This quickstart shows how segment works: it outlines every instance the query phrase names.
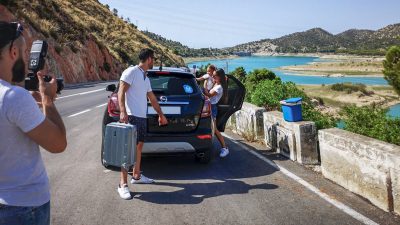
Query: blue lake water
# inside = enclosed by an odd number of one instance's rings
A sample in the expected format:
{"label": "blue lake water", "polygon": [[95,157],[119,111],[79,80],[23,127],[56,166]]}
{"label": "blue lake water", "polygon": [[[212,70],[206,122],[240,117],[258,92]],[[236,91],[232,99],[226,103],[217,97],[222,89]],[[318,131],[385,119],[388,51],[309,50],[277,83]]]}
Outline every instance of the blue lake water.
{"label": "blue lake water", "polygon": [[399,104],[397,105],[396,105],[390,108],[390,111],[388,113],[390,116],[395,117],[400,117],[400,104]]}
{"label": "blue lake water", "polygon": [[209,63],[213,64],[220,68],[223,68],[229,72],[240,66],[244,67],[247,72],[255,69],[262,68],[266,68],[272,70],[276,75],[280,76],[283,81],[291,81],[297,84],[331,84],[345,82],[359,83],[363,83],[367,85],[388,85],[387,81],[383,78],[379,78],[373,77],[374,78],[358,77],[331,77],[309,76],[304,76],[292,75],[289,73],[279,71],[276,69],[282,66],[298,65],[302,65],[307,64],[312,62],[321,61],[318,57],[300,57],[278,56],[252,56],[250,57],[242,57],[231,59],[217,60],[213,60],[193,62],[188,64],[189,68],[192,68],[195,64],[198,68],[202,65],[206,65]]}
{"label": "blue lake water", "polygon": [[[216,65],[218,68],[222,68],[229,72],[240,66],[244,67],[247,72],[260,68],[266,68],[273,71],[276,75],[280,76],[283,81],[291,81],[297,84],[330,84],[346,82],[361,83],[368,85],[388,85],[387,81],[383,78],[353,77],[331,77],[309,76],[304,76],[292,75],[277,70],[280,66],[302,65],[314,62],[323,61],[316,57],[300,57],[278,56],[253,56],[249,57],[241,57],[233,59],[215,60],[200,61],[189,63],[187,67],[192,68],[195,64],[198,68],[202,65],[206,65],[209,63]],[[391,108],[388,114],[396,117],[400,117],[400,104]]]}

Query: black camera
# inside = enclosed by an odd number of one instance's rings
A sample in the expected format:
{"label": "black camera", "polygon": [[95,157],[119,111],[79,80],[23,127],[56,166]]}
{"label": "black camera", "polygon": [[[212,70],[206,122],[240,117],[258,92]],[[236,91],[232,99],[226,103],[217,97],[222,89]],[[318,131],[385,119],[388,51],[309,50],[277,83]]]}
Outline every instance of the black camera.
{"label": "black camera", "polygon": [[[37,72],[43,69],[45,64],[45,58],[47,55],[48,45],[46,41],[40,40],[38,40],[33,42],[32,47],[30,53],[28,68],[28,69],[32,71],[32,72],[28,74],[25,80],[25,89],[32,91],[37,91],[39,82],[37,75]],[[60,93],[62,89],[63,91],[64,86],[63,79],[61,78],[57,78],[57,93]],[[50,82],[52,78],[52,77],[48,76],[44,76],[44,81],[46,82]]]}

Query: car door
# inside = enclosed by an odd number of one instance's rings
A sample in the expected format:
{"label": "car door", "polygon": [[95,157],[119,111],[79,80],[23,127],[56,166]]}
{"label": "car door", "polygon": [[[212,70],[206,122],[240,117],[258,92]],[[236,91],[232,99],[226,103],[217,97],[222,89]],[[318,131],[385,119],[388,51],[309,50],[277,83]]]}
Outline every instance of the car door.
{"label": "car door", "polygon": [[218,113],[216,121],[217,128],[220,132],[224,132],[226,123],[230,116],[234,113],[242,108],[242,106],[245,96],[246,91],[244,86],[238,79],[231,75],[227,75],[228,90],[226,94],[227,94],[227,99],[223,100],[224,96],[223,97],[218,105]]}

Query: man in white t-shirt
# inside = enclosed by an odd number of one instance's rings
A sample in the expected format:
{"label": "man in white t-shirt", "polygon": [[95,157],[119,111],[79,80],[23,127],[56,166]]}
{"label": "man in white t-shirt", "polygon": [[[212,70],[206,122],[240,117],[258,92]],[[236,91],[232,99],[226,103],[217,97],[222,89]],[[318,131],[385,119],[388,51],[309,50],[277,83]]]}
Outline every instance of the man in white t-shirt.
{"label": "man in white t-shirt", "polygon": [[204,88],[208,90],[211,90],[213,88],[214,84],[214,79],[212,77],[213,74],[216,69],[217,68],[213,65],[209,65],[207,69],[207,73],[202,76],[198,78],[195,79],[200,82],[201,82],[205,80],[204,84]]}
{"label": "man in white t-shirt", "polygon": [[[43,82],[43,75],[39,72],[38,76],[39,82],[39,92],[32,92],[36,99],[26,90],[12,84],[24,81],[26,72],[25,62],[26,45],[24,37],[22,36],[23,30],[19,23],[0,22],[0,151],[0,224],[50,224],[50,185],[44,164],[42,160],[39,145],[51,153],[59,153],[64,151],[67,145],[65,128],[62,120],[54,104],[57,88],[57,84],[54,78],[48,83]],[[39,110],[39,105],[43,108],[43,113]]]}
{"label": "man in white t-shirt", "polygon": [[[120,110],[120,122],[129,123],[137,126],[137,159],[133,171],[131,182],[132,184],[147,183],[153,183],[153,180],[143,175],[140,170],[141,164],[141,154],[144,142],[144,137],[147,130],[147,122],[146,118],[147,114],[147,99],[148,99],[159,116],[159,126],[167,125],[168,122],[160,107],[156,97],[152,91],[150,81],[146,74],[146,70],[153,68],[154,58],[154,52],[150,49],[143,49],[139,55],[140,65],[130,67],[123,72],[120,79],[120,83],[118,95]],[[126,199],[131,199],[130,192],[127,183],[127,171],[123,168],[121,168],[121,176],[120,183],[117,190],[121,198]]]}

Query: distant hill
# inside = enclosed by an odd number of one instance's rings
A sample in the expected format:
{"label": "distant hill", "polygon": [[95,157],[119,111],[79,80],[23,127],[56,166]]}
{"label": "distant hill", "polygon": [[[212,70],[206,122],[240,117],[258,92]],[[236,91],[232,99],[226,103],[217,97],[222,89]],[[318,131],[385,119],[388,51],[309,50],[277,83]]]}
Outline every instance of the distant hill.
{"label": "distant hill", "polygon": [[302,32],[298,32],[274,39],[264,39],[257,41],[250,42],[231,47],[219,49],[210,49],[206,48],[200,49],[193,49],[178,42],[165,39],[159,35],[149,32],[144,32],[147,36],[172,50],[174,53],[184,57],[205,57],[212,56],[231,55],[240,52],[250,52],[254,54],[296,53],[343,53],[354,54],[377,55],[383,55],[388,48],[393,45],[400,45],[400,23],[398,24],[390,25],[376,31],[370,30],[363,30],[353,29],[334,35],[321,28],[315,28]]}
{"label": "distant hill", "polygon": [[302,32],[298,32],[275,39],[266,39],[254,42],[251,42],[235,46],[227,49],[229,52],[242,51],[250,51],[254,53],[317,53],[321,52],[338,53],[363,54],[376,54],[380,55],[385,54],[386,49],[393,45],[400,45],[400,24],[393,24],[395,25],[390,25],[376,31],[368,30],[361,30],[353,29],[334,35],[320,28],[315,28]]}
{"label": "distant hill", "polygon": [[118,79],[122,71],[130,64],[137,64],[139,50],[146,47],[154,49],[158,57],[163,56],[165,64],[170,65],[184,66],[183,59],[169,51],[165,46],[147,37],[125,18],[120,17],[116,11],[112,12],[108,5],[103,5],[96,0],[34,0],[26,1],[0,0],[0,20],[13,21],[21,21],[25,27],[25,37],[29,45],[36,39],[46,39],[49,43],[49,55],[47,65],[57,76],[62,76],[67,83],[101,80]]}

